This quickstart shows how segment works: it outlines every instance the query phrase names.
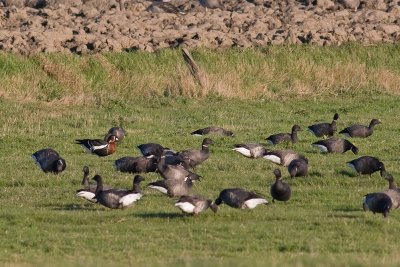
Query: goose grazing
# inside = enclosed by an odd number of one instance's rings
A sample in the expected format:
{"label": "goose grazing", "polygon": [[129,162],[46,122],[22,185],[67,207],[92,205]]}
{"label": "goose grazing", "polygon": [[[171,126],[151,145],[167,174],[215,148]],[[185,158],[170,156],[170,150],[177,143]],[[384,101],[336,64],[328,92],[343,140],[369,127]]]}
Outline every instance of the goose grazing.
{"label": "goose grazing", "polygon": [[220,192],[219,197],[215,200],[215,204],[218,206],[224,203],[233,208],[244,209],[249,208],[247,209],[252,209],[261,204],[268,204],[268,201],[263,197],[253,192],[250,192],[240,188],[233,188],[229,189],[225,189]]}
{"label": "goose grazing", "polygon": [[106,135],[105,134],[104,141],[108,142],[107,141],[112,135],[116,136],[117,139],[116,140],[117,143],[121,142],[124,138],[126,134],[125,135],[125,130],[121,127],[112,127],[112,129],[111,127]]}
{"label": "goose grazing", "polygon": [[137,157],[133,157],[127,156],[128,157],[123,157],[119,159],[118,159],[114,162],[114,166],[117,171],[131,173],[142,173],[155,172],[157,169],[158,160],[154,157],[149,158],[144,156]]}
{"label": "goose grazing", "polygon": [[289,185],[283,182],[282,181],[281,173],[279,169],[274,169],[274,174],[276,179],[275,183],[271,185],[270,191],[272,198],[272,202],[274,202],[274,200],[283,201],[285,202],[289,200],[291,196],[291,189]]}
{"label": "goose grazing", "polygon": [[58,174],[65,170],[66,166],[66,161],[62,158],[60,156],[58,152],[51,148],[47,148],[45,149],[39,150],[32,154],[32,157],[43,172],[47,173],[51,173]]}
{"label": "goose grazing", "polygon": [[224,5],[223,5],[221,0],[199,0],[200,4],[204,7],[206,12],[207,12],[208,9],[214,9],[218,8],[222,10],[223,10],[225,9]]}
{"label": "goose grazing", "polygon": [[132,205],[138,200],[142,197],[140,186],[140,182],[144,180],[143,176],[136,175],[133,180],[133,190],[123,189],[112,189],[104,190],[103,185],[102,177],[99,175],[95,175],[93,179],[97,182],[97,186],[95,194],[95,199],[96,197],[98,203],[109,208],[114,209],[120,208],[123,209]]}
{"label": "goose grazing", "polygon": [[389,196],[392,202],[392,209],[398,209],[400,205],[400,190],[399,190],[394,182],[393,176],[385,171],[384,170],[382,176],[387,180],[389,184],[389,188],[386,190],[382,192]]}
{"label": "goose grazing", "polygon": [[251,158],[261,158],[266,155],[266,153],[269,151],[260,144],[254,143],[244,143],[242,144],[235,144],[233,150],[238,152],[246,157]]}
{"label": "goose grazing", "polygon": [[165,179],[168,180],[182,180],[186,178],[187,177],[191,178],[193,180],[200,180],[201,176],[188,170],[182,165],[172,165],[166,164],[166,159],[168,158],[164,156],[163,155],[158,163],[157,168],[158,173]]}
{"label": "goose grazing", "polygon": [[298,159],[305,159],[306,161],[306,157],[292,150],[286,149],[282,149],[284,150],[276,150],[267,152],[263,158],[271,161],[276,164],[285,166],[286,168],[293,160]]}
{"label": "goose grazing", "polygon": [[374,213],[382,213],[385,218],[386,218],[389,212],[392,207],[392,203],[391,199],[387,194],[383,193],[370,193],[364,196],[363,204],[363,208],[365,212],[369,210],[373,212]]}
{"label": "goose grazing", "polygon": [[152,13],[171,13],[179,15],[184,15],[186,14],[184,11],[170,3],[170,0],[155,0],[157,1],[153,1],[151,5],[147,8],[148,11]]}
{"label": "goose grazing", "polygon": [[339,132],[339,133],[349,137],[354,137],[365,138],[371,135],[373,135],[372,134],[374,130],[374,126],[381,123],[381,121],[377,119],[372,119],[369,126],[368,127],[363,125],[352,125]]}
{"label": "goose grazing", "polygon": [[203,211],[207,210],[209,207],[215,213],[217,212],[218,208],[218,206],[209,199],[204,198],[206,197],[200,196],[190,196],[184,195],[186,196],[181,196],[177,202],[176,201],[175,206],[179,208],[182,212],[189,214],[193,214],[196,215]]}
{"label": "goose grazing", "polygon": [[298,158],[300,159],[295,159],[291,161],[288,167],[288,171],[291,177],[292,178],[296,177],[300,177],[307,176],[308,174],[308,160],[305,158]]}
{"label": "goose grazing", "polygon": [[202,147],[201,150],[193,149],[186,150],[179,152],[179,155],[182,159],[187,167],[194,168],[202,163],[209,158],[209,148],[208,146],[214,142],[211,139],[205,138],[202,143]]}
{"label": "goose grazing", "polygon": [[144,144],[138,145],[137,147],[140,151],[143,156],[148,157],[153,157],[158,155],[162,155],[167,148],[165,148],[161,145],[156,143],[146,143]]}
{"label": "goose grazing", "polygon": [[226,136],[234,136],[234,133],[231,131],[226,130],[220,127],[213,126],[209,126],[211,127],[208,127],[191,132],[191,135],[203,136],[204,135],[210,134]]}
{"label": "goose grazing", "polygon": [[148,184],[148,187],[157,190],[162,193],[166,194],[170,197],[176,197],[186,195],[190,195],[193,185],[193,179],[189,177],[185,177],[185,178],[181,180],[175,179],[159,180]]}
{"label": "goose grazing", "polygon": [[335,113],[333,119],[334,120],[330,123],[320,123],[308,126],[308,131],[315,135],[317,137],[329,137],[333,136],[337,129],[336,127],[336,123],[339,118],[339,117],[338,113]]}
{"label": "goose grazing", "polygon": [[340,138],[329,138],[331,139],[321,140],[313,143],[312,146],[319,148],[322,153],[344,153],[350,150],[355,154],[358,154],[358,148],[348,140]]}
{"label": "goose grazing", "polygon": [[367,174],[371,175],[373,173],[377,171],[381,171],[381,177],[384,170],[385,172],[385,167],[383,163],[377,158],[369,156],[363,156],[361,157],[348,162],[347,163],[348,166],[356,171],[359,175],[362,174]]}
{"label": "goose grazing", "polygon": [[292,132],[290,133],[280,133],[272,135],[266,138],[267,142],[274,145],[285,142],[289,142],[296,143],[298,142],[297,132],[302,130],[299,125],[294,125],[292,128]]}
{"label": "goose grazing", "polygon": [[115,135],[111,135],[106,141],[99,139],[79,139],[75,140],[77,145],[78,144],[85,148],[86,152],[97,155],[97,156],[102,157],[107,156],[113,154],[116,150],[116,142],[118,139]]}

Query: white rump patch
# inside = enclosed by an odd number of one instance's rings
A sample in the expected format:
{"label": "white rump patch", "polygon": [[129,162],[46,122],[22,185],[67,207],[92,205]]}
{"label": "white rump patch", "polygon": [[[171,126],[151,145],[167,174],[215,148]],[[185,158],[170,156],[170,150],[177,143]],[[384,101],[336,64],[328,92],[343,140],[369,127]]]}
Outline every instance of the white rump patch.
{"label": "white rump patch", "polygon": [[355,166],[353,164],[349,163],[347,163],[347,166],[355,170],[356,170]]}
{"label": "white rump patch", "polygon": [[273,162],[277,164],[282,164],[281,162],[281,158],[275,155],[266,155],[262,157]]}
{"label": "white rump patch", "polygon": [[248,208],[251,209],[255,208],[258,205],[262,204],[266,204],[269,202],[265,199],[261,198],[256,198],[258,199],[252,199],[245,201],[244,206],[244,208]]}
{"label": "white rump patch", "polygon": [[267,139],[266,142],[267,144],[274,145],[274,144],[271,140]]}
{"label": "white rump patch", "polygon": [[317,144],[313,144],[312,146],[319,148],[321,152],[326,153],[328,152],[328,148],[325,146]]}
{"label": "white rump patch", "polygon": [[314,135],[316,134],[312,131],[312,130],[308,128],[308,131]]}
{"label": "white rump patch", "polygon": [[149,187],[153,189],[157,190],[162,193],[165,194],[167,194],[167,189],[163,187],[151,185]]}
{"label": "white rump patch", "polygon": [[233,150],[238,152],[243,155],[247,157],[252,157],[249,149],[248,149],[241,147],[236,147],[238,148],[234,148]]}
{"label": "white rump patch", "polygon": [[193,136],[202,136],[204,135],[198,134],[193,134]]}
{"label": "white rump patch", "polygon": [[179,202],[174,205],[176,206],[184,212],[187,213],[194,213],[195,206],[192,204],[188,202]]}
{"label": "white rump patch", "polygon": [[81,191],[77,193],[76,196],[84,198],[92,202],[97,202],[97,200],[92,198],[96,197],[95,196],[95,194],[89,191]]}
{"label": "white rump patch", "polygon": [[126,207],[133,204],[135,201],[139,200],[142,196],[142,194],[140,193],[133,193],[126,195],[121,198],[120,197],[119,203],[123,206],[121,207]]}

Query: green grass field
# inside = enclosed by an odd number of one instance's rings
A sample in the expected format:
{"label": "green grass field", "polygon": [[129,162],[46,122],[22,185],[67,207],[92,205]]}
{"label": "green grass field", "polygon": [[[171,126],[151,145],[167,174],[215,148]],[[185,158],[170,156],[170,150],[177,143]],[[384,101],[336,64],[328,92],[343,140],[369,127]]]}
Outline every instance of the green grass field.
{"label": "green grass field", "polygon": [[[194,82],[181,59],[179,51],[165,51],[159,54],[110,54],[99,56],[36,55],[27,58],[8,54],[0,54],[0,76],[3,84],[0,90],[1,130],[0,171],[0,262],[6,266],[127,266],[399,266],[400,260],[397,251],[400,232],[400,212],[392,211],[388,218],[362,210],[362,197],[367,193],[387,189],[387,183],[377,172],[371,176],[357,176],[344,163],[359,156],[368,155],[379,157],[398,183],[400,175],[399,160],[400,82],[399,46],[366,47],[347,46],[340,48],[285,47],[264,50],[214,52],[205,50],[193,51],[193,55],[208,76],[210,83],[204,89]],[[205,178],[195,185],[193,192],[215,199],[223,188],[239,187],[260,192],[271,202],[269,188],[274,180],[273,170],[280,167],[284,178],[292,187],[292,199],[286,204],[277,202],[251,210],[235,210],[225,205],[215,214],[208,210],[196,217],[185,216],[173,205],[176,201],[144,187],[144,196],[134,207],[124,210],[110,210],[75,197],[75,190],[80,188],[83,165],[90,166],[91,175],[101,174],[107,184],[117,187],[130,187],[133,176],[116,172],[111,163],[120,157],[140,155],[136,145],[149,142],[156,142],[179,151],[188,148],[200,148],[202,138],[189,135],[192,130],[216,124],[235,132],[235,138],[211,136],[215,143],[211,148],[211,157],[195,171]],[[288,132],[295,122],[304,128],[316,122],[331,121],[334,112],[340,113],[339,130],[353,123],[368,124],[373,117],[383,120],[370,138],[350,140],[360,149],[359,154],[323,155],[309,145],[317,139],[305,130],[299,133],[300,143],[293,145],[280,145],[275,148],[292,148],[306,155],[310,160],[309,177],[290,179],[285,168],[262,159],[252,160],[232,151],[233,144],[245,142],[264,142],[271,133]],[[111,126],[122,125],[128,134],[113,155],[103,158],[87,154],[73,141],[78,138],[102,138]],[[58,176],[42,173],[30,157],[34,151],[51,146],[67,161],[67,170]],[[343,68],[350,71],[337,76],[322,76]],[[146,184],[159,178],[157,174],[145,174]],[[386,73],[385,79],[377,74]]]}

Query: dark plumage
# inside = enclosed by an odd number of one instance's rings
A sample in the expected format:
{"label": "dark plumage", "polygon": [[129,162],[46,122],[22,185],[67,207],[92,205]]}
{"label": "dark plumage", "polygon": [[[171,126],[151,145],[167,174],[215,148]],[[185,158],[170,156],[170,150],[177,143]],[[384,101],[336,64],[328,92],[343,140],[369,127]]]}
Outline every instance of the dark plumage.
{"label": "dark plumage", "polygon": [[213,126],[209,126],[211,127],[208,127],[191,132],[191,135],[205,135],[210,134],[226,136],[234,136],[234,133],[231,131],[226,130],[220,127]]}
{"label": "dark plumage", "polygon": [[331,139],[321,140],[313,143],[312,146],[317,147],[319,148],[321,152],[326,153],[344,153],[349,150],[351,150],[354,154],[358,154],[358,148],[348,140],[340,138],[329,138]]}
{"label": "dark plumage", "polygon": [[250,158],[260,158],[266,155],[266,154],[268,150],[261,145],[262,144],[252,143],[245,143],[243,144],[235,144],[233,150],[238,152],[243,155]]}
{"label": "dark plumage", "polygon": [[163,193],[168,195],[170,197],[176,197],[186,195],[190,195],[193,185],[193,179],[189,177],[186,177],[182,179],[169,179],[159,180],[148,184],[148,187],[155,189]]}
{"label": "dark plumage", "polygon": [[93,154],[95,154],[101,157],[107,156],[113,154],[116,150],[116,143],[114,143],[118,140],[116,136],[112,135],[105,141],[100,139],[79,139],[75,140],[77,145],[78,144],[85,148],[86,152]]}
{"label": "dark plumage", "polygon": [[141,151],[142,155],[146,157],[155,156],[161,156],[166,148],[165,149],[162,145],[155,143],[147,143],[139,145],[136,147]]}
{"label": "dark plumage", "polygon": [[298,153],[292,150],[286,149],[282,149],[284,150],[276,150],[267,152],[263,158],[271,161],[277,164],[282,165],[286,167],[295,159],[303,159],[307,160],[305,156]]}
{"label": "dark plumage", "polygon": [[217,212],[218,208],[218,206],[209,199],[206,198],[202,196],[190,196],[184,195],[186,196],[181,196],[177,202],[176,201],[175,206],[179,208],[182,212],[196,215],[201,212],[204,211],[210,207],[213,212]]}
{"label": "dark plumage", "polygon": [[[97,186],[97,184],[89,184],[89,168],[86,166],[84,166],[82,172],[83,170],[83,179],[81,184],[83,185],[83,188],[77,190],[76,192],[76,196],[84,198],[91,202],[97,202],[97,200],[93,197],[95,197],[95,193]],[[104,189],[104,184],[103,187]]]}
{"label": "dark plumage", "polygon": [[111,127],[106,135],[105,134],[104,141],[108,142],[107,141],[112,135],[116,136],[117,139],[116,142],[121,142],[124,138],[126,134],[124,129],[121,127],[112,127],[112,129]]}
{"label": "dark plumage", "polygon": [[393,176],[385,171],[383,171],[382,174],[383,177],[387,180],[389,185],[387,190],[385,190],[381,193],[384,193],[389,196],[392,202],[392,209],[398,209],[400,206],[400,188],[399,190],[394,182]]}
{"label": "dark plumage", "polygon": [[128,156],[115,160],[114,165],[117,171],[123,172],[134,173],[142,173],[155,172],[157,169],[158,160],[154,157],[149,158],[144,156],[136,157],[132,157]]}
{"label": "dark plumage", "polygon": [[233,208],[246,209],[246,208],[251,209],[255,208],[258,204],[268,204],[268,201],[263,197],[253,192],[250,192],[240,188],[233,188],[229,189],[225,189],[220,192],[219,197],[215,200],[215,204],[218,206],[224,203]]}
{"label": "dark plumage", "polygon": [[175,179],[182,180],[186,178],[184,177],[188,177],[194,180],[198,180],[202,177],[201,176],[188,170],[182,165],[172,165],[166,164],[166,160],[168,157],[163,156],[158,163],[157,168],[158,171],[163,178],[167,180],[170,179]]}
{"label": "dark plumage", "polygon": [[214,142],[211,139],[205,138],[202,143],[202,147],[201,150],[196,149],[192,149],[186,150],[179,152],[179,155],[182,159],[185,164],[186,167],[194,168],[202,163],[209,158],[209,148],[208,146]]}
{"label": "dark plumage", "polygon": [[377,171],[380,171],[382,176],[382,172],[385,171],[385,167],[383,163],[377,158],[369,156],[363,156],[361,157],[348,162],[347,163],[348,166],[353,169],[359,174],[367,174],[371,175],[373,173]]}
{"label": "dark plumage", "polygon": [[157,1],[153,1],[151,5],[149,6],[147,10],[150,12],[155,13],[171,13],[180,15],[184,15],[186,14],[184,11],[170,3],[168,1],[156,0]]}
{"label": "dark plumage", "polygon": [[32,153],[32,158],[35,160],[36,164],[40,167],[42,171],[46,173],[50,172],[51,173],[58,174],[65,170],[66,166],[66,161],[62,158],[60,156],[58,152],[51,148],[47,148],[38,151],[33,154]]}
{"label": "dark plumage", "polygon": [[95,175],[93,179],[97,182],[97,186],[95,194],[95,199],[96,197],[98,203],[109,208],[114,209],[121,208],[125,208],[134,204],[138,200],[142,197],[140,186],[140,182],[144,180],[143,176],[136,175],[133,180],[133,190],[125,189],[112,189],[104,190],[103,185],[102,177],[99,175]]}
{"label": "dark plumage", "polygon": [[388,217],[387,216],[389,212],[392,207],[392,202],[389,196],[383,193],[371,193],[364,196],[363,207],[364,211],[368,211],[369,210],[373,212],[374,213],[379,213],[383,214],[384,217]]}
{"label": "dark plumage", "polygon": [[280,133],[272,135],[266,138],[267,142],[271,144],[277,144],[285,142],[289,142],[296,143],[298,142],[297,132],[302,130],[301,129],[300,126],[296,125],[295,124],[292,128],[292,132],[290,133]]}
{"label": "dark plumage", "polygon": [[299,159],[295,159],[291,161],[288,167],[288,171],[291,177],[292,178],[296,177],[307,176],[308,174],[308,160],[305,158],[301,158]]}
{"label": "dark plumage", "polygon": [[282,181],[281,173],[279,169],[274,169],[274,174],[276,179],[275,183],[271,185],[270,191],[272,198],[272,202],[274,202],[274,200],[283,201],[285,202],[289,200],[291,196],[291,189],[289,185],[283,182]]}
{"label": "dark plumage", "polygon": [[317,137],[325,137],[323,136],[329,137],[333,136],[337,129],[336,127],[336,123],[339,118],[339,117],[338,113],[335,113],[333,119],[334,120],[330,123],[320,123],[308,126],[308,130]]}
{"label": "dark plumage", "polygon": [[381,123],[380,120],[376,119],[372,119],[369,126],[368,127],[363,125],[352,125],[339,132],[341,134],[343,134],[350,137],[354,137],[365,138],[371,135],[373,135],[372,134],[374,130],[374,126]]}

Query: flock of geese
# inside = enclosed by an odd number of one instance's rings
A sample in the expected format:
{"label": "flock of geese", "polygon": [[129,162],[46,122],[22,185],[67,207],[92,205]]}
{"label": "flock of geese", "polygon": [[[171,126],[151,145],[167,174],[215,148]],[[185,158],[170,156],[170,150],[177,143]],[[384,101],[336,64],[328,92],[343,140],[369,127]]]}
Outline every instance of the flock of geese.
{"label": "flock of geese", "polygon": [[[252,209],[261,204],[268,204],[268,200],[259,194],[240,188],[228,188],[221,191],[219,195],[214,201],[203,196],[190,194],[194,182],[200,180],[201,176],[195,173],[196,167],[208,159],[210,152],[209,147],[214,142],[209,138],[204,138],[200,149],[189,149],[177,152],[156,143],[145,143],[137,146],[143,156],[136,157],[123,157],[115,160],[114,165],[117,171],[135,174],[132,189],[120,189],[104,184],[102,176],[96,174],[92,179],[96,183],[89,183],[89,167],[83,166],[83,173],[82,188],[76,191],[77,196],[112,209],[123,208],[131,206],[142,197],[141,182],[145,180],[141,173],[156,172],[161,176],[159,180],[149,183],[147,186],[172,198],[179,198],[174,205],[185,213],[196,215],[209,208],[216,213],[220,204],[225,204],[233,208],[246,209]],[[386,171],[383,163],[377,158],[370,156],[363,156],[346,163],[349,167],[353,168],[359,175],[377,172],[389,182],[389,188],[381,192],[370,193],[364,196],[363,207],[365,211],[369,210],[375,213],[382,213],[385,218],[391,209],[397,209],[400,204],[400,193],[395,184],[392,176]],[[308,176],[308,160],[305,156],[291,149],[271,150],[258,143],[241,143],[234,146],[233,150],[249,158],[264,158],[287,168],[290,177]],[[354,154],[358,154],[358,148],[346,139],[333,137],[339,116],[336,112],[331,123],[320,123],[308,126],[308,130],[317,137],[324,138],[311,144],[323,153],[344,153],[351,150]],[[124,129],[120,127],[112,127],[103,139],[77,139],[75,143],[82,146],[88,153],[103,157],[115,153],[118,143],[124,139],[125,135]],[[32,156],[43,172],[58,174],[66,169],[66,161],[53,149],[47,148],[35,152]],[[282,181],[282,174],[278,168],[273,171],[276,181],[271,185],[270,190],[272,201],[286,201],[290,200],[292,192],[290,185]],[[352,138],[365,138],[373,134],[374,127],[381,122],[374,118],[368,126],[356,124],[343,129],[339,133]],[[286,142],[298,143],[297,132],[302,130],[299,125],[293,125],[291,133],[277,133],[266,138],[267,143],[274,145]],[[192,135],[210,135],[234,136],[234,132],[218,127],[213,126],[191,132]]]}

